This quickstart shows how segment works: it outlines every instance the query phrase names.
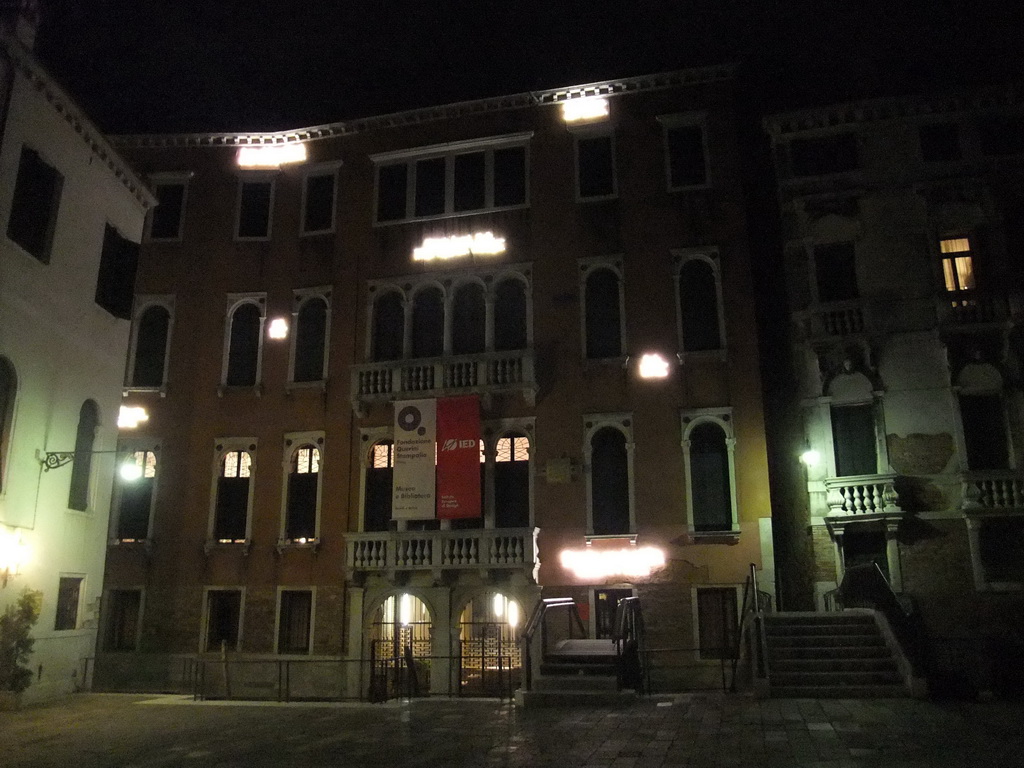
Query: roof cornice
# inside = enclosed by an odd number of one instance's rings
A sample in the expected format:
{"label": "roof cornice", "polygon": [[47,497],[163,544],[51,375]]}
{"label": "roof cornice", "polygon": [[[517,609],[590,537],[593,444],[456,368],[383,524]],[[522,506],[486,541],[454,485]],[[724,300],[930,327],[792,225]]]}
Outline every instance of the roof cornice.
{"label": "roof cornice", "polygon": [[95,158],[102,162],[114,176],[132,195],[143,208],[148,209],[157,202],[145,183],[116,151],[108,140],[71,97],[48,73],[35,56],[7,31],[0,31],[0,47],[10,60],[15,71],[21,74],[36,91],[48,102],[52,109],[70,125]]}
{"label": "roof cornice", "polygon": [[454,103],[277,132],[146,134],[111,136],[110,140],[115,146],[137,148],[200,147],[234,147],[315,141],[381,129],[402,127],[481,114],[561,103],[574,99],[601,96],[610,97],[725,81],[734,79],[738,65],[730,63],[622,79],[610,80],[569,87],[522,93]]}

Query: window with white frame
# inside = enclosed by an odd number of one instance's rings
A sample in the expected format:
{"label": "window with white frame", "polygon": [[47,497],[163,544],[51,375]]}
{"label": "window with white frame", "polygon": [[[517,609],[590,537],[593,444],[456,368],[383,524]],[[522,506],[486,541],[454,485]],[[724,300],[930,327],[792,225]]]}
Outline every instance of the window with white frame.
{"label": "window with white frame", "polygon": [[667,187],[668,191],[674,191],[705,187],[709,182],[706,135],[706,116],[702,113],[684,114],[662,116],[658,118],[663,130]]}
{"label": "window with white frame", "polygon": [[973,304],[971,292],[976,288],[973,252],[970,237],[962,236],[940,239],[939,243],[945,289],[954,307]]}
{"label": "window with white frame", "polygon": [[90,498],[90,484],[92,472],[92,461],[96,432],[99,425],[99,409],[95,401],[89,399],[84,401],[80,409],[75,444],[68,503],[69,508],[82,511],[88,509]]}
{"label": "window with white frame", "polygon": [[606,129],[574,131],[576,168],[576,194],[579,201],[610,199],[617,195],[617,187],[614,134]]}
{"label": "window with white frame", "polygon": [[130,446],[120,461],[121,466],[115,478],[113,540],[120,542],[136,542],[150,539],[152,513],[155,497],[155,488],[158,466],[158,445],[143,447]]}
{"label": "window with white frame", "polygon": [[725,348],[724,319],[722,301],[720,266],[717,252],[693,252],[675,251],[676,268],[675,273],[680,346],[684,353],[720,350]]}
{"label": "window with white frame", "polygon": [[275,187],[275,179],[273,174],[259,173],[241,175],[238,185],[235,234],[235,240],[268,240],[271,234]]}
{"label": "window with white frame", "polygon": [[738,532],[735,468],[735,443],[731,408],[708,408],[683,411],[681,415],[682,427],[682,443],[687,503],[687,524],[695,534],[717,534]]}
{"label": "window with white frame", "polygon": [[291,589],[281,588],[278,593],[278,612],[276,649],[278,654],[309,654],[312,649],[312,634],[314,603],[314,591],[310,589]]}
{"label": "window with white frame", "polygon": [[412,358],[440,357],[444,352],[445,328],[445,309],[444,292],[440,286],[428,284],[415,291],[412,298],[411,354]]}
{"label": "window with white frame", "polygon": [[982,362],[972,362],[965,366],[957,376],[956,391],[963,437],[963,455],[966,468],[973,471],[1006,470],[1011,467],[1010,446],[1006,408],[1003,392],[1004,386],[1003,376],[995,366]]}
{"label": "window with white frame", "polygon": [[631,415],[627,414],[596,414],[586,416],[584,454],[588,477],[587,494],[589,516],[588,525],[588,534],[599,535],[626,535],[635,531],[633,472],[632,459],[634,450]]}
{"label": "window with white frame", "polygon": [[325,234],[333,232],[335,228],[335,218],[338,172],[336,163],[325,166],[314,166],[305,173],[303,180],[301,225],[301,235]]}
{"label": "window with white frame", "polygon": [[7,465],[12,441],[15,405],[18,389],[17,375],[14,366],[6,357],[0,356],[0,493],[4,492]]}
{"label": "window with white frame", "polygon": [[820,303],[827,303],[853,300],[859,298],[859,290],[856,265],[856,249],[853,241],[818,244],[814,246],[813,251],[817,298]]}
{"label": "window with white frame", "polygon": [[54,631],[74,630],[78,628],[80,615],[80,606],[83,593],[84,575],[63,575],[59,577],[56,604]]}
{"label": "window with white frame", "polygon": [[530,459],[531,449],[530,440],[525,432],[513,429],[501,434],[494,443],[493,486],[493,516],[495,528],[522,528],[529,527],[531,519],[531,471]]}
{"label": "window with white frame", "polygon": [[106,599],[106,615],[103,636],[103,649],[110,652],[138,650],[141,627],[143,592],[142,588],[122,589],[108,589]]}
{"label": "window with white frame", "polygon": [[487,139],[457,142],[372,156],[376,171],[376,210],[375,221],[379,224],[453,216],[492,210],[522,207],[528,205],[528,156],[527,145],[531,134],[516,134]]}
{"label": "window with white frame", "polygon": [[327,362],[327,355],[329,347],[330,289],[310,289],[295,292],[294,332],[292,334],[292,383],[310,383],[326,380]]}
{"label": "window with white frame", "polygon": [[230,651],[240,651],[244,600],[244,589],[232,587],[208,587],[206,591],[204,633],[201,643],[202,650],[207,652]]}
{"label": "window with white frame", "polygon": [[370,446],[366,454],[364,476],[363,511],[363,532],[378,532],[387,531],[392,528],[392,505],[394,454],[394,445],[392,439],[379,439]]}
{"label": "window with white frame", "polygon": [[469,280],[454,287],[451,308],[452,323],[451,332],[451,353],[457,355],[484,353],[486,346],[486,307],[485,288],[482,281]]}
{"label": "window with white frame", "polygon": [[158,204],[152,209],[148,224],[148,240],[153,241],[181,241],[186,208],[189,174],[161,174],[153,176],[153,188]]}
{"label": "window with white frame", "polygon": [[285,436],[286,463],[285,492],[285,505],[281,539],[286,542],[302,544],[315,541],[319,534],[319,516],[321,485],[322,448],[324,439],[322,433],[296,433]]}
{"label": "window with white frame", "polygon": [[246,542],[249,537],[250,515],[252,500],[252,485],[256,442],[253,438],[217,442],[215,454],[215,472],[210,527],[210,538],[214,543],[229,544]]}
{"label": "window with white frame", "polygon": [[730,659],[736,657],[738,649],[738,627],[737,590],[735,586],[713,587],[694,587],[698,654],[700,659]]}
{"label": "window with white frame", "polygon": [[167,372],[167,365],[173,319],[174,296],[139,296],[136,300],[129,361],[127,387],[135,389],[160,389],[166,384]]}
{"label": "window with white frame", "polygon": [[583,300],[582,307],[584,358],[594,360],[620,358],[624,353],[624,293],[621,270],[622,262],[618,260],[597,259],[580,261]]}
{"label": "window with white frame", "polygon": [[227,297],[227,316],[222,381],[223,385],[231,387],[256,386],[259,382],[265,312],[265,296],[261,294],[234,294]]}

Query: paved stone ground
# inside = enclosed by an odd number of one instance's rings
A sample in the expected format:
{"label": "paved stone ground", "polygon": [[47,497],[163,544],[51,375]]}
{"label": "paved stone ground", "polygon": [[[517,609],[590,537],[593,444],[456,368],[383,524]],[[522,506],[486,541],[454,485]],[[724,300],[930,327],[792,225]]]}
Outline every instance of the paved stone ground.
{"label": "paved stone ground", "polygon": [[17,768],[58,766],[62,768],[183,766],[187,767],[392,766],[508,766],[644,768],[651,766],[730,766],[842,768],[1024,767],[1024,703],[938,703],[907,700],[757,700],[748,696],[715,694],[652,698],[621,708],[518,710],[506,702],[490,700],[422,700],[382,704],[248,704],[192,701],[188,697],[82,693],[60,702],[0,715],[0,767]]}

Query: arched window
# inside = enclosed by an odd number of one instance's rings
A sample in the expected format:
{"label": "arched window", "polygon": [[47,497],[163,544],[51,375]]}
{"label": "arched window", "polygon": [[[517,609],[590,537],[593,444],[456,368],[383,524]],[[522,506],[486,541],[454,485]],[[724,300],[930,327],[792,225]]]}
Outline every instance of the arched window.
{"label": "arched window", "polygon": [[76,437],[69,495],[68,507],[77,510],[84,510],[88,509],[92,454],[96,432],[99,422],[98,405],[91,399],[85,401],[81,406]]}
{"label": "arched window", "polygon": [[170,311],[163,305],[151,305],[144,310],[137,320],[133,364],[129,385],[133,387],[160,387],[164,384],[168,336],[170,328]]}
{"label": "arched window", "polygon": [[377,297],[373,304],[372,357],[375,362],[397,360],[403,358],[403,344],[405,320],[402,295],[396,291],[391,291]]}
{"label": "arched window", "polygon": [[314,445],[305,443],[292,451],[287,482],[287,503],[285,521],[284,538],[289,541],[310,540],[317,537],[316,524],[319,495],[320,450]]}
{"label": "arched window", "polygon": [[238,306],[233,312],[230,324],[228,356],[224,383],[228,386],[254,386],[258,379],[261,336],[261,310],[255,303],[247,302]]}
{"label": "arched window", "polygon": [[619,277],[612,269],[598,268],[588,272],[585,283],[585,330],[586,358],[591,359],[615,358],[622,355],[621,301]]}
{"label": "arched window", "polygon": [[481,353],[485,351],[485,336],[486,314],[483,287],[476,283],[469,283],[458,288],[454,296],[452,307],[452,353],[457,355]]}
{"label": "arched window", "polygon": [[328,310],[326,301],[318,295],[307,299],[301,306],[297,315],[295,337],[293,382],[318,382],[325,378],[325,356]]}
{"label": "arched window", "polygon": [[1004,470],[1010,468],[1010,457],[1006,411],[1003,396],[1003,377],[995,367],[986,363],[970,363],[964,367],[957,378],[959,406],[963,431],[966,467],[971,470]]}
{"label": "arched window", "polygon": [[495,452],[494,477],[494,516],[496,528],[519,528],[528,527],[530,523],[530,486],[529,469],[530,449],[529,440],[525,435],[512,433],[498,439]]}
{"label": "arched window", "polygon": [[[385,599],[374,615],[370,630],[371,656],[376,662],[370,672],[370,698],[385,698],[401,695],[411,689],[426,693],[430,684],[430,658],[432,654],[432,622],[429,609],[418,597],[406,593],[390,596]],[[410,655],[414,660],[415,680],[407,678],[410,672],[401,661]],[[401,675],[394,674],[400,667]]]}
{"label": "arched window", "polygon": [[443,355],[444,327],[444,306],[440,288],[428,287],[418,292],[413,300],[412,323],[412,354],[413,358],[436,357]]}
{"label": "arched window", "polygon": [[[151,450],[133,450],[117,476],[117,520],[114,538],[120,541],[142,541],[149,538],[151,514],[157,470],[157,454]],[[129,476],[126,471],[125,467],[134,469],[133,475]]]}
{"label": "arched window", "polygon": [[217,483],[212,538],[218,543],[236,543],[245,541],[247,534],[251,479],[252,475],[252,456],[249,451],[232,449],[226,451],[221,458]]}
{"label": "arched window", "polygon": [[528,345],[527,332],[527,305],[525,287],[519,280],[507,279],[499,283],[495,290],[494,319],[494,348],[498,351],[504,351],[525,349]]}
{"label": "arched window", "polygon": [[625,435],[618,429],[609,426],[598,429],[590,439],[590,462],[591,502],[593,534],[600,535],[626,534],[630,532],[630,495],[627,444]]}
{"label": "arched window", "polygon": [[0,492],[4,486],[4,481],[12,439],[14,408],[17,391],[17,377],[14,367],[6,357],[0,357]]}
{"label": "arched window", "polygon": [[700,258],[691,258],[682,265],[679,272],[679,307],[681,323],[682,349],[687,352],[716,350],[722,347],[717,273],[710,263]]}
{"label": "arched window", "polygon": [[364,519],[363,531],[368,532],[388,531],[391,525],[393,469],[394,465],[394,446],[391,440],[385,440],[375,444],[371,447],[365,476]]}
{"label": "arched window", "polygon": [[879,465],[876,414],[872,383],[864,374],[851,368],[835,376],[827,387],[827,393],[832,399],[830,410],[836,476],[841,477],[877,474]]}
{"label": "arched window", "polygon": [[516,630],[523,618],[519,603],[503,594],[495,592],[477,596],[466,605],[460,616],[460,631],[461,695],[501,696],[517,688],[521,678],[521,662],[520,649],[515,637]]}
{"label": "arched window", "polygon": [[733,512],[731,478],[731,464],[725,431],[717,422],[705,421],[694,426],[689,434],[689,483],[693,529],[698,532],[731,531],[733,526]]}

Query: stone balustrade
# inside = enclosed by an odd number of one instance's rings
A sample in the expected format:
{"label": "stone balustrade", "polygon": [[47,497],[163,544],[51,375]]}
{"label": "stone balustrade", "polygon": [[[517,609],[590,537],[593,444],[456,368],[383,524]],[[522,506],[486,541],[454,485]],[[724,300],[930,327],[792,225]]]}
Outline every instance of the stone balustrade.
{"label": "stone balustrade", "polygon": [[903,513],[895,486],[895,475],[868,475],[830,479],[825,481],[826,493],[826,502],[829,509],[828,516],[887,515]]}
{"label": "stone balustrade", "polygon": [[536,559],[535,528],[517,528],[513,529],[480,529],[453,531],[429,531],[353,533],[347,535],[348,567],[352,572],[385,571],[438,570],[480,568],[518,568],[535,565]]}

